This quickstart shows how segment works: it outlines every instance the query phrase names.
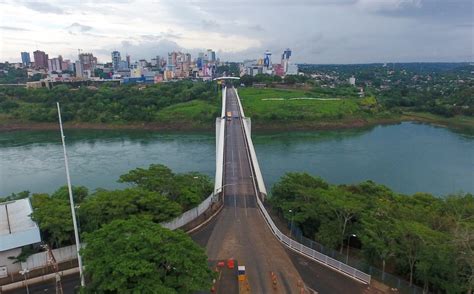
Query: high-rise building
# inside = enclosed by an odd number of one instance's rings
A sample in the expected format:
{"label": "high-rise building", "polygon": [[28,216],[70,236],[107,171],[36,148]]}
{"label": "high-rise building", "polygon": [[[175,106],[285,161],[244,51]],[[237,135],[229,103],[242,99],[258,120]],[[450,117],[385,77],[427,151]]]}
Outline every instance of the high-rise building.
{"label": "high-rise building", "polygon": [[271,52],[267,50],[264,54],[264,60],[263,58],[264,66],[265,67],[268,69],[272,67],[271,57],[272,53]]}
{"label": "high-rise building", "polygon": [[127,53],[126,57],[126,61],[128,65],[129,67],[131,63],[131,61],[130,54],[129,56]]}
{"label": "high-rise building", "polygon": [[119,65],[121,61],[121,56],[119,51],[114,51],[111,53],[112,63],[113,68],[115,71],[119,69]]}
{"label": "high-rise building", "polygon": [[282,57],[281,64],[283,67],[284,74],[285,72],[286,74],[288,70],[289,60],[289,59],[291,55],[291,50],[288,48],[283,52]]}
{"label": "high-rise building", "polygon": [[47,69],[48,67],[48,54],[42,51],[37,50],[33,52],[35,65],[35,69]]}
{"label": "high-rise building", "polygon": [[56,58],[48,59],[48,71],[51,72],[61,72],[62,70],[62,66],[63,60],[61,55]]}
{"label": "high-rise building", "polygon": [[27,66],[31,63],[30,54],[29,52],[21,52],[22,65]]}
{"label": "high-rise building", "polygon": [[96,67],[97,63],[97,58],[92,55],[94,54],[90,53],[80,53],[78,56],[78,60],[76,63],[76,75],[77,77],[81,77],[92,76]]}
{"label": "high-rise building", "polygon": [[68,70],[69,71],[73,72],[74,70],[74,69],[73,65],[69,59],[65,59],[67,60],[63,60],[62,63],[61,67],[62,71]]}
{"label": "high-rise building", "polygon": [[215,51],[211,50],[213,49],[208,49],[207,52],[207,60],[212,63],[216,61],[216,56]]}

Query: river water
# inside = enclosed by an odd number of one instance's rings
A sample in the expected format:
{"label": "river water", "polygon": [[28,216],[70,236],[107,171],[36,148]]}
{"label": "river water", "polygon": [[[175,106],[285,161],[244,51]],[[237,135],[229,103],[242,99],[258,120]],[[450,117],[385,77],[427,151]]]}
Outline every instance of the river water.
{"label": "river water", "polygon": [[[422,124],[404,123],[398,125],[378,126],[370,129],[333,131],[262,133],[252,135],[263,175],[268,189],[287,171],[305,171],[322,177],[332,183],[354,183],[369,179],[384,184],[398,192],[409,194],[422,191],[432,193],[440,196],[461,191],[474,193],[474,136],[455,133],[447,129]],[[65,130],[72,184],[86,186],[92,190],[96,188],[121,188],[126,186],[116,182],[119,176],[136,167],[145,167],[152,163],[163,163],[177,172],[198,171],[213,177],[215,170],[215,138],[213,133],[170,133],[143,131],[122,131]],[[21,131],[0,134],[0,197],[24,190],[50,193],[66,182],[60,137],[58,131]]]}

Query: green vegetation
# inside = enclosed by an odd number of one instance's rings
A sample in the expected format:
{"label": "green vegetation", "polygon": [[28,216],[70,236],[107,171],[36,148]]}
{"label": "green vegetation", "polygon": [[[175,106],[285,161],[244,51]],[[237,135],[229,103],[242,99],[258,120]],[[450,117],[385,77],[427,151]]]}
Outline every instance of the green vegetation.
{"label": "green vegetation", "polygon": [[372,93],[385,108],[396,111],[400,110],[405,111],[428,112],[446,117],[451,117],[459,115],[472,116],[474,112],[474,83],[472,76],[473,66],[468,63],[394,63],[390,64],[366,64],[344,65],[300,65],[299,69],[305,74],[316,76],[314,81],[316,85],[338,87],[348,84],[348,79],[353,75],[356,79],[356,86],[363,88],[366,93]]}
{"label": "green vegetation", "polygon": [[[91,281],[86,290],[92,293],[116,292],[151,293],[189,293],[209,288],[214,275],[208,268],[206,255],[203,250],[182,232],[165,229],[158,224],[173,219],[189,209],[196,206],[209,196],[213,189],[212,182],[208,176],[194,172],[176,174],[164,165],[153,164],[148,168],[137,168],[121,176],[119,182],[128,183],[134,187],[121,190],[108,190],[100,189],[90,194],[86,187],[73,187],[73,194],[83,240],[87,245],[83,251],[87,274]],[[32,219],[38,223],[43,241],[55,248],[69,245],[74,243],[72,218],[70,208],[68,189],[64,186],[52,194],[32,194],[31,199],[33,208]],[[25,191],[0,199],[0,201],[19,199],[29,197],[29,192]],[[16,259],[20,260],[32,252],[28,246]]]}
{"label": "green vegetation", "polygon": [[156,192],[164,196],[180,205],[183,211],[187,210],[198,205],[203,200],[213,192],[213,186],[211,180],[208,176],[195,172],[179,174],[175,174],[167,167],[163,165],[152,164],[148,169],[138,168],[130,171],[127,174],[120,176],[119,182],[130,183],[144,190]]}
{"label": "green vegetation", "polygon": [[[406,64],[388,66],[374,65],[301,65],[304,75],[290,75],[283,78],[264,74],[253,76],[244,75],[236,84],[243,84],[247,86],[239,89],[246,115],[251,117],[257,129],[313,129],[359,127],[383,123],[392,123],[407,120],[422,121],[460,129],[474,129],[472,117],[474,106],[473,82],[470,76],[469,66],[462,64],[422,64],[418,66]],[[0,129],[15,129],[15,124],[26,125],[39,122],[49,126],[57,121],[55,101],[61,102],[63,121],[75,127],[140,128],[145,127],[153,129],[212,129],[214,121],[220,112],[220,96],[217,84],[212,82],[193,82],[188,80],[151,85],[104,85],[98,88],[86,87],[71,89],[64,85],[56,86],[52,90],[0,87]],[[229,71],[235,74],[236,64],[230,63],[218,69],[223,73]],[[356,86],[351,86],[347,81],[350,76],[356,76]],[[267,88],[253,88],[248,86],[257,85]],[[315,98],[311,99],[295,99],[291,98]]]}
{"label": "green vegetation", "polygon": [[[120,124],[134,122],[151,122],[176,121],[171,115],[175,115],[176,111],[184,115],[191,114],[195,117],[204,114],[202,121],[212,122],[214,118],[210,119],[210,114],[218,113],[218,101],[215,85],[211,83],[196,83],[188,81],[165,83],[145,87],[131,86],[110,87],[105,85],[99,88],[84,87],[77,89],[70,89],[65,85],[58,86],[52,89],[31,89],[0,87],[0,112],[6,115],[12,120],[36,122],[57,122],[57,114],[55,103],[59,101],[61,106],[63,121],[98,123],[107,123]],[[178,110],[168,107],[181,103],[183,110]],[[194,102],[188,105],[189,100]]]}
{"label": "green vegetation", "polygon": [[303,83],[308,82],[309,78],[305,76],[289,75],[283,78],[279,76],[275,75],[262,74],[258,74],[254,76],[246,75],[242,76],[240,82],[244,84],[244,85],[248,87],[257,84],[265,84],[266,86],[270,86],[278,83],[279,84],[293,85],[297,83]]}
{"label": "green vegetation", "polygon": [[165,229],[153,222],[142,218],[135,217],[127,220],[117,219],[105,225],[101,228],[85,235],[85,241],[87,245],[83,250],[84,262],[86,266],[86,274],[91,278],[91,282],[86,286],[89,293],[193,293],[199,290],[210,289],[214,273],[208,268],[206,255],[203,249],[196,244],[184,233],[180,231],[172,231]]}
{"label": "green vegetation", "polygon": [[22,83],[26,83],[28,79],[27,70],[22,68],[18,69],[14,67],[7,63],[0,63],[0,84],[11,84]]}
{"label": "green vegetation", "polygon": [[350,235],[359,241],[361,251],[368,262],[386,268],[392,269],[395,273],[405,276],[411,282],[419,284],[434,292],[459,293],[470,293],[474,286],[474,253],[473,249],[474,223],[474,196],[470,194],[451,195],[441,199],[427,193],[419,193],[409,196],[398,194],[384,186],[368,181],[355,185],[332,185],[319,178],[303,173],[288,173],[273,187],[271,200],[272,206],[283,215],[287,221],[291,220],[302,229],[304,235],[334,249],[342,250],[349,241]]}
{"label": "green vegetation", "polygon": [[306,124],[328,123],[361,119],[380,118],[387,118],[396,117],[379,108],[373,97],[362,98],[353,98],[351,89],[340,89],[337,91],[330,91],[319,89],[305,91],[301,90],[275,89],[240,88],[239,92],[246,115],[252,118],[253,122],[258,126],[276,123],[288,124],[289,123],[296,126]]}
{"label": "green vegetation", "polygon": [[[208,176],[194,172],[176,174],[164,165],[152,164],[148,169],[138,168],[130,171],[120,177],[119,182],[128,183],[134,187],[122,190],[108,190],[100,189],[90,194],[86,187],[73,187],[73,194],[75,203],[78,207],[77,212],[82,232],[92,232],[117,219],[127,219],[137,216],[144,218],[153,222],[158,223],[170,220],[187,210],[196,206],[211,194],[213,187],[211,180]],[[73,229],[67,188],[65,185],[52,194],[32,194],[31,199],[33,210],[32,218],[38,223],[44,240],[53,247],[65,246],[73,243]],[[6,199],[16,199],[28,197],[30,193],[26,191],[6,197]]]}

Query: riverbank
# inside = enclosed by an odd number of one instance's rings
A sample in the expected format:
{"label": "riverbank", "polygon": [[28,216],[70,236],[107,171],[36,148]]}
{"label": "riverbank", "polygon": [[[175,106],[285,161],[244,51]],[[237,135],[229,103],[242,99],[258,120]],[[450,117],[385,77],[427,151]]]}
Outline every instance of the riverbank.
{"label": "riverbank", "polygon": [[[208,131],[213,130],[214,126],[210,124],[199,124],[188,122],[158,123],[149,123],[135,122],[119,124],[117,123],[99,123],[77,122],[67,122],[63,124],[65,129],[86,130],[141,130],[164,131]],[[23,131],[36,131],[57,130],[59,127],[58,123],[54,122],[40,122],[8,121],[0,122],[0,132]]]}
{"label": "riverbank", "polygon": [[474,132],[474,117],[462,116],[457,116],[449,118],[429,113],[419,112],[404,112],[402,116],[401,115],[401,120],[405,121],[409,121],[427,123],[432,125],[444,127],[456,130],[470,132]]}
{"label": "riverbank", "polygon": [[[384,125],[397,124],[406,121],[420,122],[462,131],[470,132],[474,132],[474,118],[468,117],[459,117],[447,118],[427,113],[420,113],[408,112],[398,116],[378,118],[353,118],[334,120],[292,121],[288,122],[284,121],[264,121],[252,120],[252,129],[256,131],[311,131],[366,128],[378,125]],[[65,129],[89,130],[139,130],[162,131],[206,131],[213,132],[215,127],[213,122],[201,122],[177,120],[177,121],[162,123],[157,122],[105,123],[73,122],[67,122],[63,125]],[[0,121],[0,132],[5,132],[29,130],[58,130],[58,123],[54,122],[33,122],[4,119]]]}

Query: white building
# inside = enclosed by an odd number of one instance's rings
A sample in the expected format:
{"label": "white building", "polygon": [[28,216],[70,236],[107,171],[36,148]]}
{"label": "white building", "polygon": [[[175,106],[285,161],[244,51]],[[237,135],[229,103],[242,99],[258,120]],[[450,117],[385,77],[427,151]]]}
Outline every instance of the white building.
{"label": "white building", "polygon": [[298,66],[295,64],[289,63],[287,69],[286,75],[297,75],[298,73]]}
{"label": "white building", "polygon": [[354,76],[353,76],[349,78],[349,83],[350,85],[355,86],[355,84],[356,80]]}
{"label": "white building", "polygon": [[23,246],[35,244],[41,242],[40,232],[38,226],[31,218],[32,208],[29,199],[27,198],[14,201],[0,203],[0,278],[7,276],[10,272],[14,272],[20,269],[19,263],[13,263],[16,261],[8,257],[16,257],[21,253],[21,249]]}

